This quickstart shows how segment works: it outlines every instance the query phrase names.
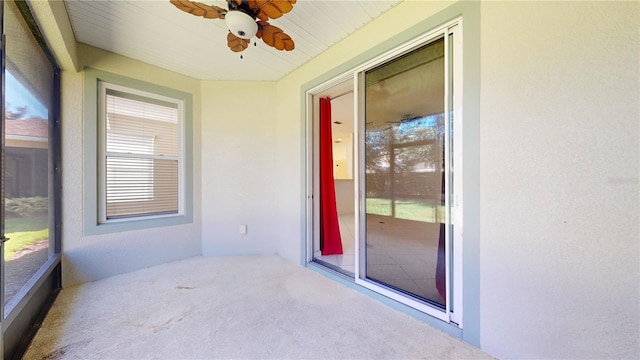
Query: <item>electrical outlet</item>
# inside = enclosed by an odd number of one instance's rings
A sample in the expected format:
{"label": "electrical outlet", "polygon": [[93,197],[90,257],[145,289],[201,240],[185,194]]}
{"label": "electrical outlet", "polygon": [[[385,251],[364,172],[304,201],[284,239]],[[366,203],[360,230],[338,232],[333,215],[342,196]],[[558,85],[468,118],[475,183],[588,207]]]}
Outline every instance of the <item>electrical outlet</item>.
{"label": "electrical outlet", "polygon": [[246,224],[242,224],[241,226],[240,224],[240,234],[245,235],[247,234],[247,226]]}

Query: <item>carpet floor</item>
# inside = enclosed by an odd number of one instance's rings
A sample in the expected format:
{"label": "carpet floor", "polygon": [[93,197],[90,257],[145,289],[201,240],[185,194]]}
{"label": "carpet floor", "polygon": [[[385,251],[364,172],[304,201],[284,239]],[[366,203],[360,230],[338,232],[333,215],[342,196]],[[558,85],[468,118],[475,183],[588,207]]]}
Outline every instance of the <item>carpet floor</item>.
{"label": "carpet floor", "polygon": [[326,359],[470,359],[491,357],[477,349],[422,322],[310,270],[291,263],[277,256],[240,256],[236,257],[198,257],[158,266],[62,290],[25,355],[25,359]]}

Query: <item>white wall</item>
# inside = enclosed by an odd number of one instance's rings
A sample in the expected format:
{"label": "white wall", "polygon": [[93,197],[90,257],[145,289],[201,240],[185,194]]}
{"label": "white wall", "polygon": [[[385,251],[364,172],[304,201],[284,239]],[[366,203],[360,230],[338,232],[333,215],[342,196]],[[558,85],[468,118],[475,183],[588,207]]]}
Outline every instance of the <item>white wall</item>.
{"label": "white wall", "polygon": [[[83,169],[83,142],[94,142],[94,139],[83,139],[83,122],[92,120],[83,118],[83,74],[72,70],[62,72],[62,122],[63,220],[62,244],[63,252],[63,286],[91,281],[167,262],[194,256],[201,254],[200,177],[200,137],[194,136],[194,157],[193,192],[194,222],[190,224],[127,232],[90,236],[83,236],[83,171],[95,171],[95,169]],[[78,49],[82,65],[88,66],[187,92],[193,94],[194,102],[194,115],[193,122],[195,135],[200,133],[200,82],[188,77],[81,44]]]}
{"label": "white wall", "polygon": [[639,320],[638,176],[639,88],[639,3],[605,2],[593,3],[573,2],[487,3],[482,4],[481,55],[481,263],[482,348],[501,358],[638,358]]}
{"label": "white wall", "polygon": [[[638,346],[639,311],[638,186],[638,82],[638,3],[520,3],[488,2],[481,6],[481,57],[480,186],[480,274],[480,347],[494,355],[506,358],[637,358],[640,353]],[[446,6],[442,3],[410,1],[403,3],[278,82],[277,154],[284,180],[278,191],[281,230],[277,252],[293,261],[300,262],[304,212],[300,175],[304,173],[304,114],[299,100],[301,87],[395,34],[417,23]]]}
{"label": "white wall", "polygon": [[355,199],[354,184],[354,180],[335,180],[335,185],[336,205],[337,211],[339,215],[353,214],[355,210]]}
{"label": "white wall", "polygon": [[[274,126],[276,119],[275,82],[223,82],[203,81],[202,86],[202,175],[203,255],[251,254],[274,254],[277,250],[275,245],[280,233],[277,220],[278,199],[274,192],[281,182],[292,181],[281,174],[279,164],[283,161],[276,154],[276,134]],[[239,226],[246,223],[248,231],[246,235],[240,234]]]}

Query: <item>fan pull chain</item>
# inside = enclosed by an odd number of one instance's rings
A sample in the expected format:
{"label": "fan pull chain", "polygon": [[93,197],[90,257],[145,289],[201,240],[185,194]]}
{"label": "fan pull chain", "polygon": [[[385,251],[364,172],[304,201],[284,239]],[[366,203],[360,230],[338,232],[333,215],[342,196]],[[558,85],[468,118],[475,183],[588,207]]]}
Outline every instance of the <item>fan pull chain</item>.
{"label": "fan pull chain", "polygon": [[[257,42],[254,41],[254,46],[257,46]],[[241,53],[240,58],[241,59],[243,59],[243,55]]]}

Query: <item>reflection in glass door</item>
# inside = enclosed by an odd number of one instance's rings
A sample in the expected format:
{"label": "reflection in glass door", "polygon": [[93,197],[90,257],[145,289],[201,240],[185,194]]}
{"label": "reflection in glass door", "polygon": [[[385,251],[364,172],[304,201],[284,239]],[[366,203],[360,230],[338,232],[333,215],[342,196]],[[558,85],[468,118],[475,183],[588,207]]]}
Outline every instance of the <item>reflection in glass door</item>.
{"label": "reflection in glass door", "polygon": [[27,2],[3,1],[1,5],[4,42],[2,81],[4,87],[2,93],[3,106],[2,128],[2,192],[0,218],[2,225],[2,284],[0,292],[3,298],[2,315],[2,355],[6,358],[19,358],[29,342],[32,326],[39,322],[38,318],[51,303],[60,287],[60,186],[59,71],[32,16]]}
{"label": "reflection in glass door", "polygon": [[53,69],[43,52],[31,33],[23,31],[26,26],[18,9],[12,2],[6,2],[4,24],[6,37],[5,102],[4,134],[5,148],[4,188],[5,204],[5,232],[8,239],[4,246],[5,273],[4,278],[4,302],[5,308],[16,295],[51,255],[49,229],[50,220],[49,197],[49,130],[50,108],[53,86]]}
{"label": "reflection in glass door", "polygon": [[365,262],[366,278],[394,291],[407,295],[442,309],[446,308],[445,236],[446,228],[445,199],[445,166],[447,166],[445,142],[445,40],[441,38],[424,46],[364,72],[364,169],[363,173]]}

